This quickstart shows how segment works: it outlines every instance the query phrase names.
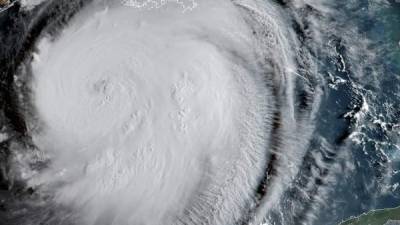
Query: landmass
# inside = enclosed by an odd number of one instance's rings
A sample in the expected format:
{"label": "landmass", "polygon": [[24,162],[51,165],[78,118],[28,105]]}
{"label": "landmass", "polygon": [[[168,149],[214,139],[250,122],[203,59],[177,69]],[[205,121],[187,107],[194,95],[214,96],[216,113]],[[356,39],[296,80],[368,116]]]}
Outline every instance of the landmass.
{"label": "landmass", "polygon": [[5,6],[9,4],[11,2],[8,0],[0,0],[0,7],[3,6]]}
{"label": "landmass", "polygon": [[391,208],[375,210],[363,214],[357,217],[354,217],[350,219],[339,224],[340,225],[387,225],[398,224],[400,225],[400,207],[396,207],[398,208]]}

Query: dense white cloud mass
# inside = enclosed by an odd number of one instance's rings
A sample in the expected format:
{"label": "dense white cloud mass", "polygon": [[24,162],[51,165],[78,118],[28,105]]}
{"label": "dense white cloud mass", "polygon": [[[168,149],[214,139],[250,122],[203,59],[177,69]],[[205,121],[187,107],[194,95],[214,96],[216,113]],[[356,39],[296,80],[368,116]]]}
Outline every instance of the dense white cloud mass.
{"label": "dense white cloud mass", "polygon": [[257,44],[239,9],[229,0],[202,0],[191,10],[182,10],[181,2],[165,2],[162,7],[152,8],[128,7],[116,1],[96,1],[80,12],[56,40],[42,39],[38,46],[38,53],[32,65],[34,78],[32,86],[34,104],[41,121],[41,128],[33,137],[36,145],[48,154],[52,162],[50,167],[30,180],[30,185],[41,186],[43,192],[55,192],[55,201],[75,210],[84,224],[141,224],[154,225],[177,224],[232,224],[240,219],[242,213],[255,203],[252,199],[259,179],[263,176],[266,159],[269,109],[268,92],[256,65]]}
{"label": "dense white cloud mass", "polygon": [[[329,0],[26,0],[16,0],[0,10],[0,84],[0,225],[245,225],[278,224],[286,225],[313,224],[332,225],[373,205],[386,205],[395,201],[398,181],[392,178],[394,167],[398,117],[396,91],[396,63],[390,59],[398,41],[382,34],[396,27],[392,1],[382,5],[382,0],[364,1],[360,3]],[[390,17],[394,25],[384,22]],[[389,44],[377,48],[380,42]]]}
{"label": "dense white cloud mass", "polygon": [[22,6],[28,9],[34,8],[36,6],[48,0],[21,0],[18,2],[20,2]]}
{"label": "dense white cloud mass", "polygon": [[122,0],[123,5],[139,8],[148,8],[146,9],[153,8],[158,8],[163,6],[168,3],[175,3],[180,5],[184,10],[184,11],[193,9],[197,6],[197,2],[194,0]]}

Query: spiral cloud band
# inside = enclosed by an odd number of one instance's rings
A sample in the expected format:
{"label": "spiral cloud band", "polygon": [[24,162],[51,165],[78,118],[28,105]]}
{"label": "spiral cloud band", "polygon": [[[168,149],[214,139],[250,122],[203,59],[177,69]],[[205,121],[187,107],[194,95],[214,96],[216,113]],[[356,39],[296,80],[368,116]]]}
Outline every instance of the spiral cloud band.
{"label": "spiral cloud band", "polygon": [[[9,0],[0,5],[0,224],[15,225],[328,225],[334,225],[369,208],[392,206],[398,198],[398,137],[398,62],[393,57],[398,44],[382,33],[397,28],[398,2],[377,0],[359,1],[311,0]],[[393,25],[383,21],[393,20]]]}
{"label": "spiral cloud band", "polygon": [[93,2],[75,17],[56,39],[44,38],[40,41],[32,66],[32,100],[40,121],[40,130],[33,135],[34,143],[51,158],[51,166],[29,181],[31,186],[42,186],[42,191],[54,192],[54,202],[79,212],[78,217],[85,224],[147,224],[151,225],[172,224],[234,224],[241,220],[241,214],[256,204],[254,197],[258,183],[263,176],[268,157],[267,140],[272,101],[268,102],[269,91],[257,63],[257,41],[237,6],[230,1],[212,1],[204,0],[189,11],[179,2],[165,2],[157,7],[131,7],[111,1]]}

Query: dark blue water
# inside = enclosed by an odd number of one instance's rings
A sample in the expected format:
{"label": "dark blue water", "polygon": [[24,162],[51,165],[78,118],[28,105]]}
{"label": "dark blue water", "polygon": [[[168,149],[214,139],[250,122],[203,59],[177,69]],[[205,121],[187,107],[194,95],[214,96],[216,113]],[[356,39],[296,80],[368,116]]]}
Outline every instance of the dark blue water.
{"label": "dark blue water", "polygon": [[299,175],[285,196],[281,208],[271,215],[268,220],[270,224],[309,224],[332,225],[374,209],[388,208],[400,206],[400,31],[400,3],[395,1],[362,0],[358,1],[328,1],[329,11],[310,9],[317,1],[300,10],[290,9],[301,15],[303,24],[308,24],[299,36],[313,29],[319,30],[320,40],[314,38],[303,42],[309,48],[322,79],[318,81],[322,87],[321,104],[317,113],[314,132]]}
{"label": "dark blue water", "polygon": [[[400,4],[390,0],[385,4],[381,1],[359,1],[355,4],[349,4],[346,0],[338,4],[338,10],[343,17],[337,19],[341,24],[352,25],[348,27],[357,31],[365,39],[360,41],[368,40],[364,54],[355,60],[348,56],[351,46],[343,45],[339,42],[336,46],[337,54],[342,56],[347,69],[343,69],[342,62],[333,60],[327,64],[326,72],[345,81],[330,90],[321,112],[315,147],[320,148],[320,141],[324,140],[329,143],[329,150],[335,153],[337,170],[333,177],[332,185],[329,190],[317,216],[316,224],[335,224],[351,216],[355,216],[373,209],[394,207],[400,205],[400,130]],[[351,128],[348,131],[348,138],[343,142],[336,140],[334,134],[343,131],[347,126]],[[356,70],[358,66],[364,69],[360,72]]]}

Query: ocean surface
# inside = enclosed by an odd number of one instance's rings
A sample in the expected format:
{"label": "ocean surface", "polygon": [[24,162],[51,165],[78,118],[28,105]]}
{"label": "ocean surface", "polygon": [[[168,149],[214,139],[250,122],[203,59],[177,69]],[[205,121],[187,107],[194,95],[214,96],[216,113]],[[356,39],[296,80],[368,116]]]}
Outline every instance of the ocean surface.
{"label": "ocean surface", "polygon": [[[335,181],[326,203],[321,208],[317,224],[324,224],[327,220],[331,225],[345,219],[375,209],[390,208],[399,206],[400,195],[399,184],[400,175],[399,170],[399,108],[400,98],[399,94],[400,54],[399,32],[400,18],[400,3],[393,1],[352,1],[348,2],[338,3],[338,8],[343,14],[343,23],[352,25],[347,29],[356,29],[361,35],[369,40],[368,50],[375,58],[373,64],[363,62],[365,56],[353,62],[349,61],[349,69],[342,72],[333,72],[339,77],[345,80],[345,84],[341,84],[336,90],[332,90],[328,97],[330,101],[320,117],[321,127],[320,133],[326,133],[321,138],[328,138],[336,131],[344,129],[338,124],[348,124],[351,128],[348,140],[342,146],[332,145],[333,149],[344,157],[338,161],[342,169],[333,176]],[[352,70],[352,65],[360,64],[365,70],[361,75]],[[346,63],[346,52],[350,46],[339,49]],[[346,117],[349,113],[357,116],[346,122]],[[332,128],[332,124],[339,125]]]}

